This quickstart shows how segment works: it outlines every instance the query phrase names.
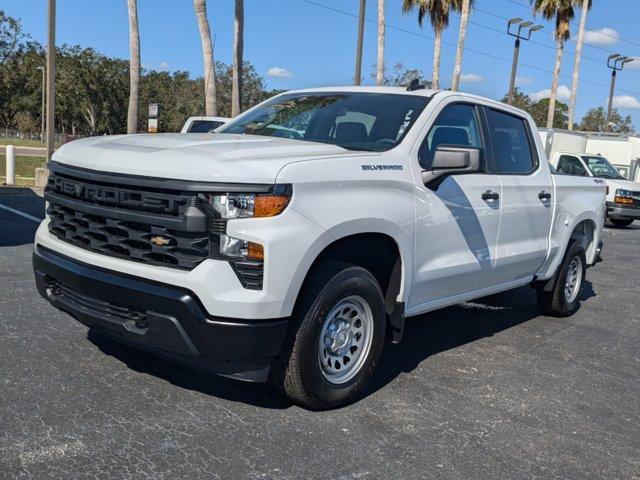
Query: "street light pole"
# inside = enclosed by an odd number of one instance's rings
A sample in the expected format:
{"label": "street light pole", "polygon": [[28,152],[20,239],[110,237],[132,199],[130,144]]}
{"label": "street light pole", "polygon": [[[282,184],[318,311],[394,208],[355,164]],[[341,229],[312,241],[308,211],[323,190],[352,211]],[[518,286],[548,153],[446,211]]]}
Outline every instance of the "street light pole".
{"label": "street light pole", "polygon": [[360,5],[358,25],[358,33],[356,55],[355,73],[354,84],[357,86],[361,84],[361,70],[363,50],[363,43],[364,27],[366,4],[366,0],[360,0]]}
{"label": "street light pole", "polygon": [[41,134],[40,139],[43,143],[45,140],[45,94],[46,90],[45,83],[45,69],[42,65],[36,68],[42,71],[41,94]]}
{"label": "street light pole", "polygon": [[607,62],[607,66],[612,70],[610,88],[608,101],[606,130],[612,131],[611,121],[612,123],[612,103],[614,94],[617,71],[623,70],[625,64],[634,60],[635,59],[617,54],[613,54],[608,57]]}
{"label": "street light pole", "polygon": [[55,111],[55,34],[56,0],[48,0],[48,32],[47,55],[47,116],[46,114],[47,124],[47,162],[49,162],[54,151],[55,131],[54,117]]}
{"label": "street light pole", "polygon": [[[542,29],[544,27],[540,25],[535,25],[531,22],[525,21],[521,18],[513,18],[508,21],[507,34],[516,38],[514,47],[514,51],[511,72],[510,83],[507,103],[512,105],[514,96],[517,67],[521,40],[530,40],[532,32]],[[517,25],[518,25],[517,32],[512,32],[511,27]],[[526,32],[526,36],[523,32],[524,29]]]}

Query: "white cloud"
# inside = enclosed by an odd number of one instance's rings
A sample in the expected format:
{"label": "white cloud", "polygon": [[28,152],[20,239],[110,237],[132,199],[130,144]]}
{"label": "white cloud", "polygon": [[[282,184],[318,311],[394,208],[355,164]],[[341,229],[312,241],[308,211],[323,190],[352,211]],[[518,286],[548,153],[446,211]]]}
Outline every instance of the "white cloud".
{"label": "white cloud", "polygon": [[284,78],[292,78],[294,74],[290,71],[282,67],[272,67],[267,70],[267,76],[273,77]]}
{"label": "white cloud", "polygon": [[619,35],[618,31],[612,28],[605,27],[600,29],[594,30],[586,30],[584,34],[584,42],[591,45],[611,45],[616,44],[619,40]]}
{"label": "white cloud", "polygon": [[159,66],[160,70],[164,71],[169,70],[169,64],[167,62],[163,61],[159,63]]}
{"label": "white cloud", "polygon": [[[560,85],[557,90],[556,100],[562,102],[567,102],[570,98],[570,89],[565,85]],[[537,92],[531,93],[529,96],[536,102],[542,99],[550,97],[551,93],[551,89],[544,89]]]}
{"label": "white cloud", "polygon": [[466,74],[461,74],[460,77],[460,82],[463,83],[481,83],[485,80],[483,76],[478,74],[473,73],[470,73]]}
{"label": "white cloud", "polygon": [[518,76],[517,78],[516,76],[516,85],[520,86],[521,85],[528,85],[533,83],[534,81],[534,79],[529,77],[522,77]]}
{"label": "white cloud", "polygon": [[618,96],[613,96],[613,106],[617,108],[634,109],[640,109],[640,100],[634,96],[628,95],[622,95]]}

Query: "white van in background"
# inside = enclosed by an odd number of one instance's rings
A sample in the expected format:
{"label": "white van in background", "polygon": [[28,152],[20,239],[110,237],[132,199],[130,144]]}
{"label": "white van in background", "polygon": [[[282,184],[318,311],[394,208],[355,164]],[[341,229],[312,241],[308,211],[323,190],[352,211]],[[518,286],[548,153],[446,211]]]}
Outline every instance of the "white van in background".
{"label": "white van in background", "polygon": [[640,219],[640,184],[628,180],[605,158],[599,155],[586,154],[567,152],[557,152],[550,157],[550,162],[558,174],[565,174],[601,178],[605,180],[607,185],[607,217],[616,227],[627,227],[635,220]]}
{"label": "white van in background", "polygon": [[211,133],[229,121],[230,119],[226,117],[215,117],[195,116],[193,117],[189,117],[183,126],[180,133]]}

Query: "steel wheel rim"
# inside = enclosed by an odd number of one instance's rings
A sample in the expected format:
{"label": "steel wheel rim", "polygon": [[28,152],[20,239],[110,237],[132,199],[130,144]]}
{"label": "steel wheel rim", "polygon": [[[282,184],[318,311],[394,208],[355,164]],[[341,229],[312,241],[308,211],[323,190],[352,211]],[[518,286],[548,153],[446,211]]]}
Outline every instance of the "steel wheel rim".
{"label": "steel wheel rim", "polygon": [[352,379],[362,368],[368,357],[371,348],[374,324],[372,311],[367,301],[355,294],[342,299],[333,306],[324,321],[320,333],[318,345],[318,361],[324,378],[332,384],[343,384]]}
{"label": "steel wheel rim", "polygon": [[565,298],[568,303],[572,303],[577,297],[581,286],[583,274],[583,263],[580,256],[575,256],[571,261],[568,266],[564,289]]}

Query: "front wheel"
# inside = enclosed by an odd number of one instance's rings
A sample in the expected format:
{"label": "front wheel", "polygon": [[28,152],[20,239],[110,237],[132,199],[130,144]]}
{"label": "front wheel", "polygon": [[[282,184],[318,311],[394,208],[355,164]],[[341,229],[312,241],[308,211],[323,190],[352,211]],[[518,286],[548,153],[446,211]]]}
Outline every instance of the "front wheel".
{"label": "front wheel", "polygon": [[578,241],[573,241],[568,248],[562,263],[559,268],[556,280],[552,290],[546,291],[542,288],[537,289],[537,298],[539,306],[545,315],[557,317],[566,317],[575,313],[579,307],[579,296],[586,273],[586,261],[584,249]]}
{"label": "front wheel", "polygon": [[347,403],[355,398],[372,376],[384,344],[386,319],[383,296],[378,283],[370,272],[362,268],[341,262],[328,261],[315,266],[305,285],[293,314],[292,324],[287,341],[279,359],[273,367],[272,382],[290,399],[305,407],[318,410],[337,407]]}
{"label": "front wheel", "polygon": [[623,228],[627,227],[633,223],[635,221],[632,219],[609,219],[614,226],[618,228]]}

